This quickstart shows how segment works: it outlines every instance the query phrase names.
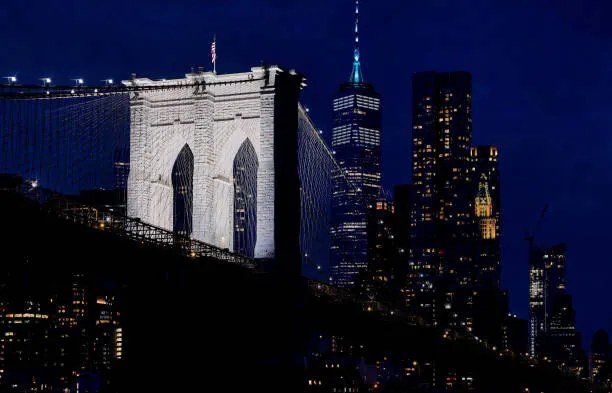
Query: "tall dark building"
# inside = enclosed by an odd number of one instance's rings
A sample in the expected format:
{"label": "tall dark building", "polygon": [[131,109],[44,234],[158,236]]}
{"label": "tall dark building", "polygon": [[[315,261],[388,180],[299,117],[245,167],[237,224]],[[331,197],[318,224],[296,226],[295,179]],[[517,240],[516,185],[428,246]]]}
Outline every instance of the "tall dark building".
{"label": "tall dark building", "polygon": [[610,344],[608,333],[604,330],[599,330],[594,334],[591,346],[590,363],[590,376],[594,383],[601,383],[606,377],[602,375],[602,371],[612,360],[612,348]]}
{"label": "tall dark building", "polygon": [[393,203],[389,202],[384,198],[380,197],[369,211],[367,229],[368,239],[368,269],[376,273],[382,281],[388,282],[391,275],[392,266],[395,262],[396,258],[395,235],[395,211]]}
{"label": "tall dark building", "polygon": [[500,243],[501,232],[500,227],[501,214],[500,181],[498,166],[498,149],[494,146],[479,146],[471,148],[470,153],[472,180],[474,191],[474,208],[476,229],[475,240],[475,250],[472,277],[473,285],[479,287],[499,289],[501,276],[500,265],[501,254]]}
{"label": "tall dark building", "polygon": [[413,153],[412,174],[414,193],[412,220],[412,275],[418,278],[416,285],[417,301],[422,308],[426,319],[434,315],[432,295],[435,281],[442,278],[451,282],[451,286],[468,287],[472,284],[471,275],[473,260],[473,241],[474,233],[473,222],[472,189],[470,183],[470,151],[472,135],[472,98],[471,75],[466,72],[420,72],[413,76]]}
{"label": "tall dark building", "polygon": [[394,191],[395,222],[396,236],[395,242],[399,255],[408,263],[410,248],[411,219],[412,207],[412,185],[405,184],[395,186]]}
{"label": "tall dark building", "polygon": [[504,322],[503,329],[503,337],[502,348],[507,351],[511,351],[517,354],[526,354],[528,346],[528,321],[511,314],[508,314]]}
{"label": "tall dark building", "polygon": [[543,355],[563,367],[577,375],[581,375],[585,371],[586,363],[581,345],[581,337],[575,326],[575,313],[572,302],[572,297],[564,291],[555,295],[551,302],[551,308],[549,316],[549,325],[545,337],[543,345]]}
{"label": "tall dark building", "polygon": [[130,166],[129,161],[129,148],[125,147],[120,148],[116,148],[114,152],[114,172],[115,182],[114,186],[116,190],[121,190],[125,193],[127,189],[127,184],[129,173]]}
{"label": "tall dark building", "polygon": [[566,263],[566,247],[564,243],[549,248],[532,250],[530,264],[530,302],[529,315],[530,319],[529,346],[530,353],[534,356],[540,358],[546,358],[577,375],[581,375],[586,369],[586,360],[581,345],[580,335],[575,326],[575,312],[573,308],[571,295],[567,292],[565,275]]}
{"label": "tall dark building", "polygon": [[402,293],[405,306],[411,309],[415,306],[415,295],[413,282],[417,282],[417,277],[414,276],[414,269],[410,269],[409,265],[411,258],[411,219],[413,200],[413,189],[411,184],[404,184],[402,185],[397,185],[394,190],[395,220],[395,246],[397,250],[398,265],[401,266],[404,272],[402,279],[404,281]]}
{"label": "tall dark building", "polygon": [[366,271],[359,274],[358,282],[361,300],[366,301],[370,305],[368,301],[380,302],[384,303],[385,307],[393,306],[393,308],[405,306],[402,293],[404,289],[406,272],[400,258],[396,241],[396,221],[394,205],[381,196],[369,211],[367,227],[368,243],[368,266]]}
{"label": "tall dark building", "polygon": [[358,21],[359,9],[357,0],[355,12],[355,45],[353,61],[353,67],[349,81],[341,85],[337,94],[333,101],[333,117],[332,144],[336,159],[352,186],[347,188],[346,182],[336,181],[332,202],[331,249],[330,262],[331,282],[339,286],[345,287],[354,285],[356,274],[367,267],[367,215],[369,207],[373,206],[380,191],[381,183],[381,155],[380,151],[381,133],[381,112],[380,97],[371,84],[364,81],[361,69],[358,32]]}
{"label": "tall dark building", "polygon": [[566,248],[565,244],[561,244],[545,249],[536,248],[532,246],[530,252],[529,271],[530,279],[529,283],[530,287],[529,292],[529,351],[532,356],[538,356],[542,351],[541,347],[550,323],[550,317],[553,305],[553,299],[565,292],[565,252]]}

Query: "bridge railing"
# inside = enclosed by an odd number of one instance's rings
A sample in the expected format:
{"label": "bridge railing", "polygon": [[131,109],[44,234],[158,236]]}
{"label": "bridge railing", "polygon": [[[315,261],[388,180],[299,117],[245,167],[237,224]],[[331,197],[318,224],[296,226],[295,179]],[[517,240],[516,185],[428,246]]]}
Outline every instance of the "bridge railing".
{"label": "bridge railing", "polygon": [[253,260],[247,257],[233,253],[228,250],[219,248],[197,240],[146,223],[137,218],[128,217],[114,212],[77,204],[68,205],[64,202],[50,209],[59,217],[94,229],[112,233],[128,239],[166,248],[170,248],[184,255],[195,258],[212,258],[216,260],[239,265],[249,268],[254,268],[255,264]]}

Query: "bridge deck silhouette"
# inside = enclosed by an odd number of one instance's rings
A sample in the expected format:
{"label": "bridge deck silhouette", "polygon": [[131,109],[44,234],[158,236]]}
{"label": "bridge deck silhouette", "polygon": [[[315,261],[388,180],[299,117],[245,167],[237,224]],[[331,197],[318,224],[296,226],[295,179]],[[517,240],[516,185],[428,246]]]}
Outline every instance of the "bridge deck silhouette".
{"label": "bridge deck silhouette", "polygon": [[[402,316],[390,317],[366,311],[348,295],[331,287],[302,278],[290,278],[273,274],[261,274],[243,265],[206,257],[198,264],[182,250],[124,235],[121,230],[110,230],[87,208],[81,213],[44,208],[17,194],[0,191],[0,212],[5,219],[0,234],[6,242],[6,252],[17,250],[27,257],[29,268],[42,278],[33,281],[38,289],[54,285],[64,274],[79,272],[120,283],[126,338],[125,360],[114,376],[116,391],[158,389],[195,389],[201,386],[248,389],[254,386],[268,387],[267,391],[305,391],[307,376],[317,367],[316,358],[310,358],[312,338],[340,336],[354,348],[364,347],[361,354],[367,363],[382,359],[413,359],[420,364],[435,364],[438,383],[442,383],[448,372],[470,372],[486,392],[517,392],[521,386],[555,387],[556,392],[579,392],[583,389],[576,381],[561,375],[555,369],[531,365],[511,356],[502,356],[466,339],[444,340],[437,329],[425,326],[415,326]],[[4,270],[18,269],[19,262],[8,259]],[[433,388],[414,391],[438,391]]]}
{"label": "bridge deck silhouette", "polygon": [[49,208],[50,212],[60,218],[95,229],[112,233],[118,236],[160,247],[169,248],[180,254],[194,258],[213,258],[218,261],[240,265],[253,270],[257,265],[253,259],[220,248],[158,227],[141,221],[140,219],[118,214],[112,211],[89,206],[79,203],[64,201],[58,201],[56,205]]}

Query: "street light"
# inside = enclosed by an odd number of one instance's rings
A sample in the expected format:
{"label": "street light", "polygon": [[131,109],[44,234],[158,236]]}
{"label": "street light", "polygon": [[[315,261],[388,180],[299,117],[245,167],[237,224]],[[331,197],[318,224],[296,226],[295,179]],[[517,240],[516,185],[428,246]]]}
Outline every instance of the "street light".
{"label": "street light", "polygon": [[7,79],[8,83],[9,84],[13,84],[17,82],[17,77],[15,76],[8,76],[3,78]]}
{"label": "street light", "polygon": [[106,86],[110,86],[113,85],[114,82],[113,79],[112,80],[111,78],[102,80],[105,84]]}
{"label": "street light", "polygon": [[82,86],[84,84],[84,80],[81,78],[77,78],[75,79],[71,79],[76,82],[75,83],[76,87]]}
{"label": "street light", "polygon": [[40,78],[41,82],[42,81],[44,86],[46,86],[50,85],[52,81],[51,78],[47,77],[43,77],[45,78]]}

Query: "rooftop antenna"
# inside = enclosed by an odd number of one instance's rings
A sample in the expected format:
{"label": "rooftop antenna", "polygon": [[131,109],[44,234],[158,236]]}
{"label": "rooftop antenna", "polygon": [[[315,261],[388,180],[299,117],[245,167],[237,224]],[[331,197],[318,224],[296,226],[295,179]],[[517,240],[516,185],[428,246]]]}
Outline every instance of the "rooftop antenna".
{"label": "rooftop antenna", "polygon": [[354,12],[355,20],[355,25],[354,32],[355,36],[353,60],[353,68],[351,74],[350,81],[353,83],[362,83],[363,79],[360,62],[359,37],[359,0],[355,0],[355,14]]}

